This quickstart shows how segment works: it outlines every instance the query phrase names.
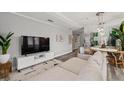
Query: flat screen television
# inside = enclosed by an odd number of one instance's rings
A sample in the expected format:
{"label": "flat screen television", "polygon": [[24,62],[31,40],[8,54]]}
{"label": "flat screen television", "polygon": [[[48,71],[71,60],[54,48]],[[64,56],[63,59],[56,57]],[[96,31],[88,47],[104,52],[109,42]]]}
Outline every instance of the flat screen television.
{"label": "flat screen television", "polygon": [[27,55],[28,54],[40,52],[49,51],[50,46],[50,42],[49,38],[43,37],[28,36],[21,36],[21,54],[23,55]]}

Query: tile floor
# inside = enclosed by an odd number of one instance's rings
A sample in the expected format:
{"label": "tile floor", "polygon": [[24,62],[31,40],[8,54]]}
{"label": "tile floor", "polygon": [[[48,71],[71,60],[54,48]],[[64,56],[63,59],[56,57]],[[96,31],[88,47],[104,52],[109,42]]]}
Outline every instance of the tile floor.
{"label": "tile floor", "polygon": [[55,59],[50,61],[46,62],[48,63],[43,63],[27,68],[20,71],[22,72],[18,72],[16,71],[11,74],[10,75],[9,80],[12,81],[25,81],[32,77],[42,73],[47,70],[52,68],[53,67],[62,63],[63,62]]}

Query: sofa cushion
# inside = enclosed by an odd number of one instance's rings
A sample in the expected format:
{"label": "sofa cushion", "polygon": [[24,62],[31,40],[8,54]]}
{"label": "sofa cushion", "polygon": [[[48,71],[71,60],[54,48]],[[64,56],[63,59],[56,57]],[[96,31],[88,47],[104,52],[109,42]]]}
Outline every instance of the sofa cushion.
{"label": "sofa cushion", "polygon": [[84,54],[92,55],[96,52],[95,51],[90,49],[91,48],[88,48],[84,49]]}
{"label": "sofa cushion", "polygon": [[92,63],[97,64],[100,69],[101,69],[103,62],[104,58],[102,53],[99,51],[97,52],[92,56],[88,59],[88,62]]}

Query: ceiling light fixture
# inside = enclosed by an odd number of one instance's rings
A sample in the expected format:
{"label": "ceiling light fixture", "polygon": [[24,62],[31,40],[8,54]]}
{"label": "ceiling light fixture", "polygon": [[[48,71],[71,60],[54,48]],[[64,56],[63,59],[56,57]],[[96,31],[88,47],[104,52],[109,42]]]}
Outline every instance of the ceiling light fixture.
{"label": "ceiling light fixture", "polygon": [[53,22],[55,22],[53,20],[49,19],[46,21]]}
{"label": "ceiling light fixture", "polygon": [[104,25],[103,16],[104,12],[97,12],[96,15],[98,18],[98,24],[97,31],[99,32],[103,32],[104,31],[103,26]]}

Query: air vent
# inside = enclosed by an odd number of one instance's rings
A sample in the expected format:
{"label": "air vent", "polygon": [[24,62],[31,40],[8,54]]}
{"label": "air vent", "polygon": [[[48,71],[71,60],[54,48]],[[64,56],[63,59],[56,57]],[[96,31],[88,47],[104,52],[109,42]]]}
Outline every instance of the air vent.
{"label": "air vent", "polygon": [[96,16],[99,16],[105,13],[103,12],[98,12],[97,11]]}
{"label": "air vent", "polygon": [[49,19],[46,21],[53,22],[55,22],[53,20]]}

